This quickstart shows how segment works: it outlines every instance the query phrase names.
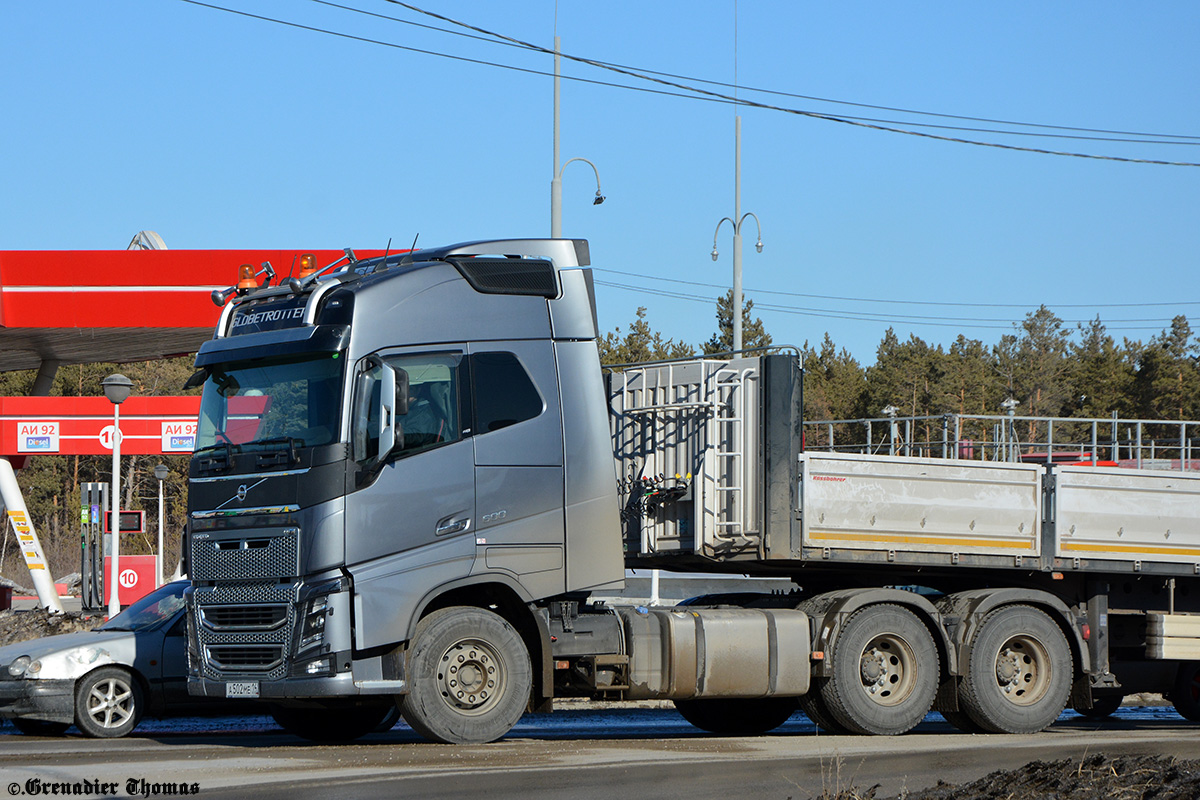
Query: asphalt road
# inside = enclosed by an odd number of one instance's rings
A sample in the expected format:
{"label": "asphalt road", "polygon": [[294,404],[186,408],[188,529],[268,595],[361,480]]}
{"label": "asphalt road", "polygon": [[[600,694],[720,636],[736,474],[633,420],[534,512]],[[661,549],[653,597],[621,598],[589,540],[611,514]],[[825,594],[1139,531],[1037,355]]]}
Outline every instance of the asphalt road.
{"label": "asphalt road", "polygon": [[576,800],[785,798],[801,800],[853,786],[861,790],[880,783],[879,797],[936,784],[938,780],[960,783],[1037,760],[1080,759],[1091,754],[1126,755],[1161,754],[1200,759],[1200,728],[1164,708],[1124,710],[1102,724],[1068,713],[1047,732],[1028,736],[963,735],[932,714],[913,733],[900,737],[842,737],[819,734],[800,713],[775,733],[760,737],[716,737],[694,730],[670,709],[571,710],[525,719],[506,740],[483,746],[446,746],[425,743],[403,725],[345,746],[314,745],[286,734],[261,717],[145,722],[134,737],[118,740],[89,740],[73,734],[60,738],[26,737],[7,725],[0,727],[0,795],[27,796],[46,784],[91,782],[91,796],[174,796],[163,790],[163,783],[198,787],[200,797],[306,800],[317,798],[561,798]]}

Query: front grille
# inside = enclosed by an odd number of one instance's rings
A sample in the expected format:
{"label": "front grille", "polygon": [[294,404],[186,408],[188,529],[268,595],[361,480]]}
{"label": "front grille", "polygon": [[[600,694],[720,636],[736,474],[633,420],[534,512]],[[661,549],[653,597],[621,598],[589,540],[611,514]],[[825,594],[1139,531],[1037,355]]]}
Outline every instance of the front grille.
{"label": "front grille", "polygon": [[197,622],[196,633],[200,649],[200,671],[204,677],[216,680],[229,680],[250,674],[259,679],[271,680],[286,677],[287,671],[286,656],[290,653],[296,618],[295,606],[299,585],[273,582],[257,582],[196,586],[192,593],[193,610]]}
{"label": "front grille", "polygon": [[288,618],[288,605],[252,605],[250,606],[215,606],[202,608],[200,614],[204,627],[217,631],[272,630],[284,624]]}
{"label": "front grille", "polygon": [[293,528],[283,532],[266,535],[258,533],[219,539],[192,539],[191,570],[193,580],[204,581],[209,580],[238,581],[297,577],[299,573],[299,532]]}
{"label": "front grille", "polygon": [[206,648],[206,656],[208,661],[219,669],[232,672],[246,671],[265,672],[282,665],[284,656],[282,646],[215,645]]}

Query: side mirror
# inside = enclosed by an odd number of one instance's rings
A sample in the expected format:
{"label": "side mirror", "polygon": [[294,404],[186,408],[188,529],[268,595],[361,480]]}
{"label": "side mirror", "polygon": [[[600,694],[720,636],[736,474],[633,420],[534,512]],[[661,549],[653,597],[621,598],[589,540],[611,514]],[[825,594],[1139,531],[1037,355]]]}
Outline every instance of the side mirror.
{"label": "side mirror", "polygon": [[409,408],[409,374],[403,369],[395,369],[395,412],[398,418],[407,415]]}
{"label": "side mirror", "polygon": [[[378,457],[381,461],[395,448],[396,440],[397,371],[387,364],[380,362],[380,388],[378,413],[377,417],[380,427],[378,439]],[[404,383],[407,390],[407,376],[405,372]],[[407,393],[405,399],[407,403]]]}

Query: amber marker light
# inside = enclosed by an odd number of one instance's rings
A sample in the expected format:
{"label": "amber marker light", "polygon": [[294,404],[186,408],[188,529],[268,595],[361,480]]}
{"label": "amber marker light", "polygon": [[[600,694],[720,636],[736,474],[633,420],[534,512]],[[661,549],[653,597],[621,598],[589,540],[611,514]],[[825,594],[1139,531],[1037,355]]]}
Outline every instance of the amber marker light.
{"label": "amber marker light", "polygon": [[308,277],[317,271],[316,255],[311,254],[302,254],[299,258],[299,278],[303,279]]}
{"label": "amber marker light", "polygon": [[244,264],[239,267],[239,281],[237,285],[239,293],[256,288],[257,284],[255,277],[255,271],[252,265],[248,264]]}

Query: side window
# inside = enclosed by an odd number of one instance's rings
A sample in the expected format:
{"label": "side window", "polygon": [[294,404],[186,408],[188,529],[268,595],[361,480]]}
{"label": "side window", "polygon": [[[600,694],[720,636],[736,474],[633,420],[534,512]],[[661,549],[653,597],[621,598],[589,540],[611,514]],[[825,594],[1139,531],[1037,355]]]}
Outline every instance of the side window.
{"label": "side window", "polygon": [[463,426],[460,411],[460,370],[461,354],[437,353],[424,355],[390,357],[385,361],[398,372],[407,372],[408,396],[408,409],[406,414],[397,416],[396,449],[402,453],[415,451],[461,439]]}
{"label": "side window", "polygon": [[496,352],[471,355],[471,373],[474,391],[475,407],[475,422],[474,429],[477,434],[484,434],[534,418],[541,414],[545,406],[543,399],[526,371],[513,353]]}

